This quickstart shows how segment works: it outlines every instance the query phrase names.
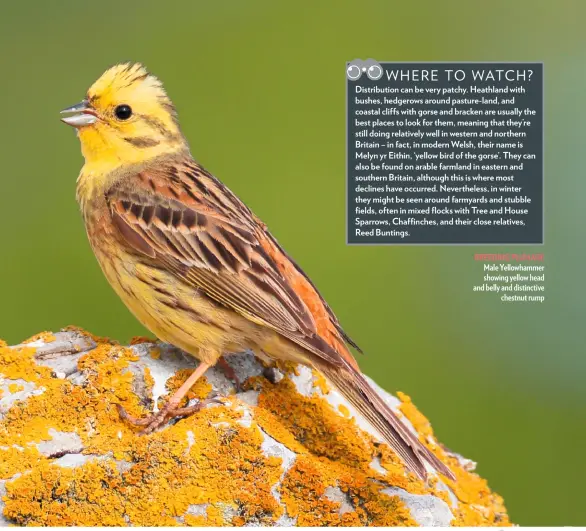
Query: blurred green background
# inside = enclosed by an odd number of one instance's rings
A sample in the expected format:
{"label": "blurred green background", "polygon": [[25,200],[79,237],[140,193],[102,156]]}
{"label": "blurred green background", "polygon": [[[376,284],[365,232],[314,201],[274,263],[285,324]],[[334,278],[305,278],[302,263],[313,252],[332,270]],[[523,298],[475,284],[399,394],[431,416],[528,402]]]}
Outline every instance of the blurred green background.
{"label": "blurred green background", "polygon": [[[46,2],[1,2],[0,22],[2,126],[0,132],[2,162],[0,224],[0,336],[13,344],[35,333],[72,324],[124,341],[144,332],[107,285],[88,245],[74,196],[75,180],[83,160],[73,131],[59,122],[58,111],[82,99],[88,86],[112,63],[138,59],[163,80],[177,107],[194,155],[252,207],[314,280],[349,332],[368,354],[360,360],[363,370],[388,389],[406,391],[433,423],[439,438],[449,447],[479,462],[478,470],[504,498],[514,523],[529,525],[585,525],[586,360],[584,310],[584,198],[586,187],[583,170],[586,68],[585,3],[579,0],[551,2],[388,1],[206,1]],[[470,247],[350,247],[345,245],[345,61],[371,57],[381,61],[545,61],[546,246],[530,248]],[[481,278],[480,264],[473,262],[473,252],[546,252],[547,300],[542,305],[502,304],[496,295],[472,294],[471,286]]]}

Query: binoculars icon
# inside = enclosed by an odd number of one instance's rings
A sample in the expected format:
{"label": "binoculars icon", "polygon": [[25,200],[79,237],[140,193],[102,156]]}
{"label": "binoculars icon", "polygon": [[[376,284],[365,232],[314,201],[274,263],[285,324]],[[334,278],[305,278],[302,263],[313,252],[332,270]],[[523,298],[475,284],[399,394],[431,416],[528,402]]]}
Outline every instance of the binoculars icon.
{"label": "binoculars icon", "polygon": [[364,61],[359,59],[347,63],[346,69],[346,74],[348,79],[352,81],[357,81],[364,73],[370,79],[374,81],[378,80],[383,76],[384,70],[378,62],[372,59],[368,59]]}

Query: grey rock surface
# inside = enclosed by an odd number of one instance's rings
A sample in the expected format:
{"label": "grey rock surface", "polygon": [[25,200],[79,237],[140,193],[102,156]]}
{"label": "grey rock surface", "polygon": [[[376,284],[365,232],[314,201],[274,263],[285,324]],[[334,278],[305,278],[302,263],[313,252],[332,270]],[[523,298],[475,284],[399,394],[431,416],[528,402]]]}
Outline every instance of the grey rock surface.
{"label": "grey rock surface", "polygon": [[[133,390],[147,407],[156,412],[158,399],[167,395],[166,381],[180,369],[192,369],[196,361],[176,348],[163,344],[140,343],[130,347],[139,358],[126,369],[133,374]],[[75,385],[84,385],[85,375],[77,368],[80,357],[97,346],[94,341],[77,332],[60,332],[55,334],[56,340],[50,343],[36,342],[38,364],[52,368],[55,378],[67,378]],[[54,465],[65,468],[77,468],[95,459],[110,461],[122,472],[130,469],[132,463],[113,459],[112,455],[89,455],[85,453],[82,440],[77,433],[69,433],[51,429],[49,441],[39,442],[36,446],[41,454],[54,460]],[[409,510],[414,520],[422,526],[449,526],[454,517],[452,509],[457,507],[458,501],[449,487],[442,483],[437,487],[447,492],[452,508],[443,500],[431,494],[417,495],[389,485],[382,491],[391,496],[398,496]],[[234,384],[219,368],[211,368],[205,375],[215,392],[242,414],[238,424],[247,427],[253,426],[254,408],[258,406],[259,391],[252,389],[235,392]],[[339,406],[344,405],[356,419],[358,426],[380,441],[380,435],[370,427],[334,389],[324,394],[311,370],[299,365],[295,374],[287,374],[300,394],[306,397],[323,397],[339,414]],[[261,452],[268,457],[278,457],[282,463],[282,474],[278,482],[271,486],[271,492],[277,502],[283,507],[280,495],[280,484],[297,459],[296,453],[258,427],[262,436]],[[275,367],[269,370],[250,353],[232,355],[229,362],[242,383],[251,377],[264,375],[277,382],[285,376]],[[29,382],[8,380],[0,374],[0,388],[4,391],[0,403],[0,421],[2,413],[36,393],[43,393],[42,389]],[[356,510],[350,496],[335,485],[326,488],[325,497],[339,504],[339,515]],[[206,515],[207,504],[190,505],[186,513],[175,518],[178,523],[183,523],[186,515]],[[396,398],[372,383],[391,408],[397,411],[401,402]],[[0,525],[11,524],[2,514],[4,503],[1,498],[6,495],[6,483],[10,480],[0,480]],[[298,520],[285,512],[275,524],[283,527],[295,525]],[[376,456],[370,465],[373,470],[384,476],[387,472]],[[194,444],[198,435],[190,431],[187,435],[189,448]],[[233,507],[225,507],[226,522],[235,514]],[[147,367],[155,384],[151,387],[147,384],[145,373]],[[11,394],[9,385],[16,383],[23,388]],[[160,357],[151,356],[155,348],[160,352]],[[254,520],[247,523],[254,526]],[[410,429],[415,429],[406,421]]]}
{"label": "grey rock surface", "polygon": [[446,502],[434,496],[426,495],[418,495],[409,493],[402,489],[394,487],[389,487],[382,491],[390,495],[398,495],[400,498],[410,510],[412,517],[416,520],[419,525],[426,527],[444,527],[448,526],[453,518],[452,512]]}

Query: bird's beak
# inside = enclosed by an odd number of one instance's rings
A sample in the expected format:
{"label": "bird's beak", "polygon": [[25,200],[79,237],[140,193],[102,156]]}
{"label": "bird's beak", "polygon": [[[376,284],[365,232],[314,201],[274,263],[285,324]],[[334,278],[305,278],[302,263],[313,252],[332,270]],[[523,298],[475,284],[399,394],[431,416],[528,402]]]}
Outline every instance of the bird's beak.
{"label": "bird's beak", "polygon": [[71,116],[64,117],[60,120],[66,124],[77,128],[93,124],[99,119],[89,105],[87,100],[83,100],[82,102],[67,108],[61,111],[61,114],[70,114]]}

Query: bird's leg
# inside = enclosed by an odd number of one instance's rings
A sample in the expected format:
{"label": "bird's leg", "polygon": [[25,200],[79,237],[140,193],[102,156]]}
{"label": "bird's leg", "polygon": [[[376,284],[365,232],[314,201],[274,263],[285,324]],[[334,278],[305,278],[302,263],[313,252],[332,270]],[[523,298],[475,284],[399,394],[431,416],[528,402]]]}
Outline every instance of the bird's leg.
{"label": "bird's leg", "polygon": [[241,381],[233,367],[229,364],[225,357],[226,356],[221,356],[218,360],[217,365],[222,371],[226,377],[234,382],[236,392],[239,392],[241,389]]}
{"label": "bird's leg", "polygon": [[173,394],[165,406],[157,413],[143,419],[138,419],[129,415],[120,404],[117,404],[118,411],[122,419],[136,426],[146,426],[140,433],[145,434],[151,433],[166,422],[170,418],[188,416],[200,410],[207,404],[218,401],[213,398],[204,400],[193,406],[184,408],[178,407],[182,400],[190,389],[195,383],[206,371],[212,365],[204,363],[200,363],[195,370],[176,392]]}

